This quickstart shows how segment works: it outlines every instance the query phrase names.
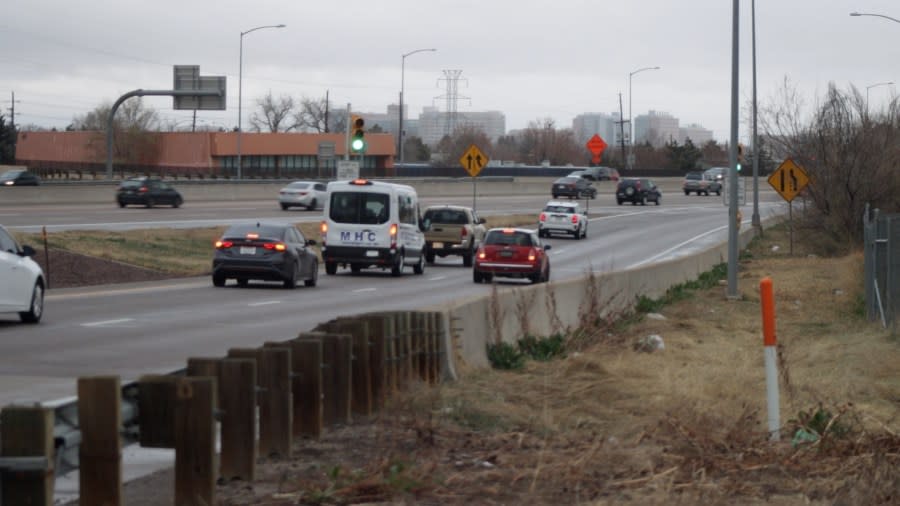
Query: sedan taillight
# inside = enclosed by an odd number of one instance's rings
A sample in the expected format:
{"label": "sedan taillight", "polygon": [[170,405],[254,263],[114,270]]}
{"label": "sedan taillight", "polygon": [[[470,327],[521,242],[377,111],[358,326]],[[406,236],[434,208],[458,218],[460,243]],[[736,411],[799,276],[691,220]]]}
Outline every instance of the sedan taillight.
{"label": "sedan taillight", "polygon": [[264,249],[272,251],[272,250],[280,252],[282,252],[286,251],[286,245],[283,243],[267,243],[263,244]]}
{"label": "sedan taillight", "polygon": [[232,247],[234,242],[230,241],[225,241],[219,240],[214,243],[216,244],[215,245],[216,249],[228,249]]}

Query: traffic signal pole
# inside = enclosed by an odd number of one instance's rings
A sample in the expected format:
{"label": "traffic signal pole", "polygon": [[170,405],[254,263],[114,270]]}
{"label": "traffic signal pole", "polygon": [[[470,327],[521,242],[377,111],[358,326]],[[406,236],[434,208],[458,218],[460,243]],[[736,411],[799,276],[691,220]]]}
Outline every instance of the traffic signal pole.
{"label": "traffic signal pole", "polygon": [[738,175],[737,171],[738,161],[738,89],[739,67],[739,0],[733,0],[732,53],[731,123],[729,158],[729,186],[728,190],[730,199],[728,213],[728,240],[727,299],[738,299],[737,276],[737,263],[739,250],[737,221],[738,217]]}

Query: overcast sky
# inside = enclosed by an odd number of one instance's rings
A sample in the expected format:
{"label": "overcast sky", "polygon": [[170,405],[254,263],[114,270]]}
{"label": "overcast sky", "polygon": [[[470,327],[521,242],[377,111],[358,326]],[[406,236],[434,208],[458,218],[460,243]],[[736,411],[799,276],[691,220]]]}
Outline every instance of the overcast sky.
{"label": "overcast sky", "polygon": [[[458,112],[496,110],[505,113],[507,130],[527,127],[530,121],[551,117],[559,127],[571,127],[573,118],[582,112],[618,112],[620,92],[628,116],[628,73],[644,67],[662,67],[632,76],[632,116],[654,110],[672,113],[683,125],[698,123],[714,132],[716,140],[728,141],[730,124],[732,1],[722,0],[468,0],[220,1],[196,0],[28,0],[8,5],[0,24],[0,104],[7,119],[14,91],[16,124],[64,127],[78,116],[135,89],[171,90],[174,65],[199,65],[202,75],[227,75],[227,110],[198,112],[201,122],[229,127],[237,125],[240,33],[261,25],[287,24],[286,28],[258,30],[243,36],[243,128],[258,99],[270,91],[274,96],[323,97],[328,90],[333,105],[364,112],[385,112],[388,104],[399,102],[402,54],[422,48],[438,49],[406,57],[405,100],[414,119],[428,105],[445,111],[443,70],[460,70]],[[900,19],[898,0],[762,0],[756,1],[758,96],[762,105],[787,76],[811,103],[832,82],[843,88],[854,85],[864,94],[873,83],[900,82],[900,24],[880,17],[850,17],[849,12],[876,13]],[[742,106],[751,98],[751,1],[741,0],[739,88]],[[158,110],[163,118],[189,118],[190,112],[172,110],[172,98],[146,97],[144,103]],[[870,108],[882,107],[899,90],[895,84],[869,88]],[[741,126],[741,138],[748,134],[745,121]]]}

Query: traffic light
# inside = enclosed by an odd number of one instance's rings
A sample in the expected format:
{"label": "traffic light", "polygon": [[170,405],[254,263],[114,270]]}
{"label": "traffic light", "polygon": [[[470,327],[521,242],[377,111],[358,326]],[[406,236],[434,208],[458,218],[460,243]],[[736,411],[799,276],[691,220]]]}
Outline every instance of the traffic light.
{"label": "traffic light", "polygon": [[361,116],[355,115],[351,115],[349,128],[350,134],[350,151],[355,154],[363,154],[366,150],[367,144],[364,135],[364,120]]}
{"label": "traffic light", "polygon": [[737,149],[737,163],[736,168],[737,172],[741,171],[742,164],[744,160],[744,145],[741,143],[739,143]]}

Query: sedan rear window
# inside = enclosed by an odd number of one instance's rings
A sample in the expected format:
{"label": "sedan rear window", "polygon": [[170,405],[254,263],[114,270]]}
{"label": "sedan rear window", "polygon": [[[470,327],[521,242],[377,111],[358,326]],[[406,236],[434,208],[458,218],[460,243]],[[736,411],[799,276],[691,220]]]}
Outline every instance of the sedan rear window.
{"label": "sedan rear window", "polygon": [[283,240],[285,236],[286,227],[282,226],[249,224],[232,225],[225,233],[223,237],[232,238],[245,238],[249,234],[258,234],[258,238],[263,238],[279,240]]}

